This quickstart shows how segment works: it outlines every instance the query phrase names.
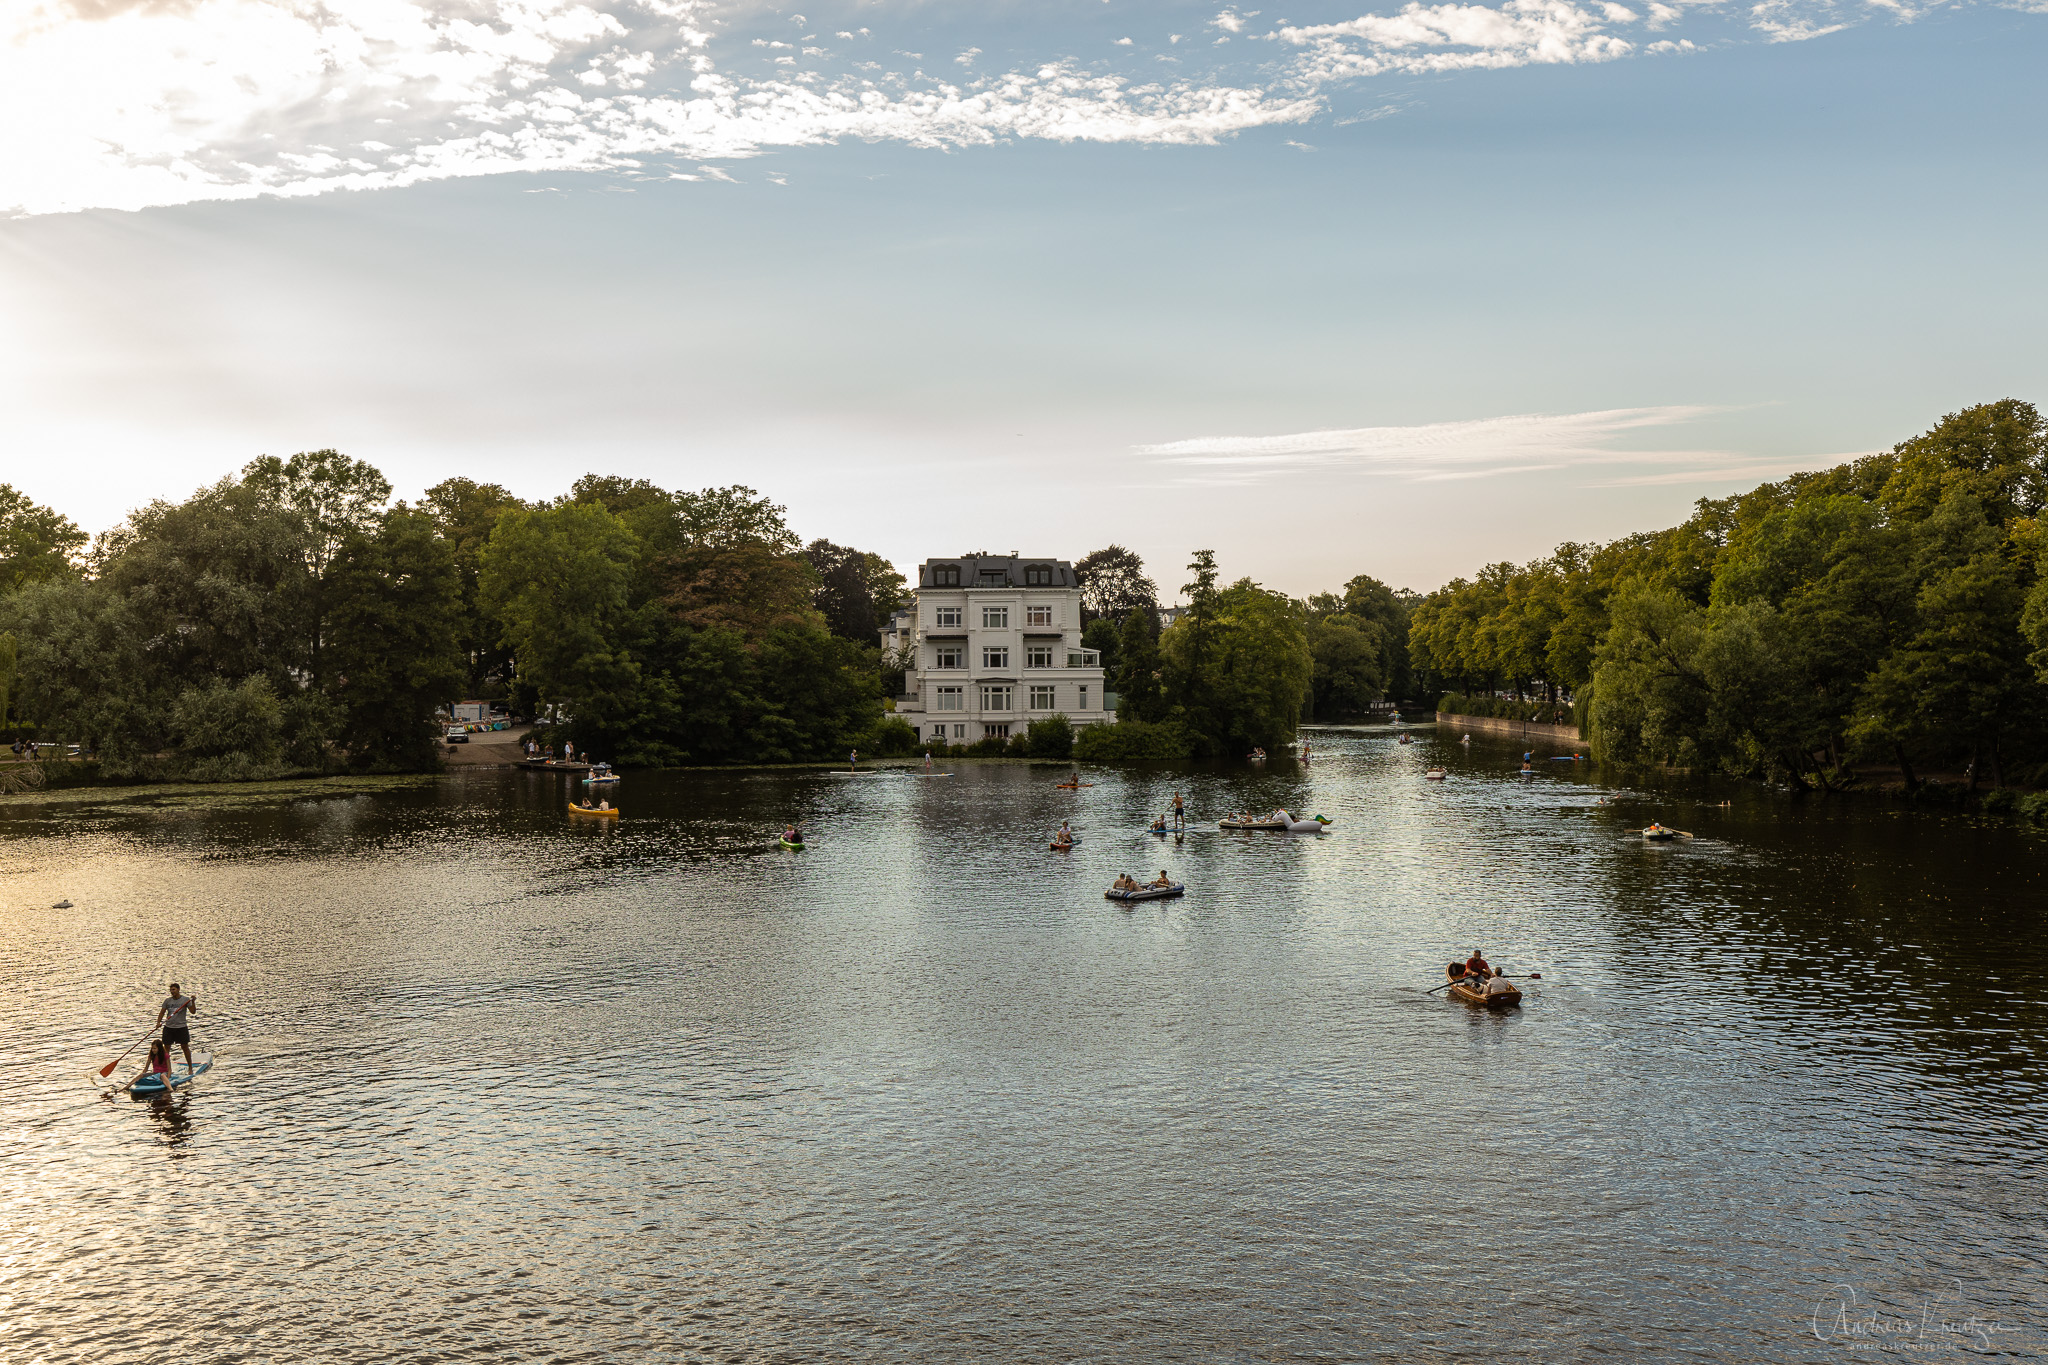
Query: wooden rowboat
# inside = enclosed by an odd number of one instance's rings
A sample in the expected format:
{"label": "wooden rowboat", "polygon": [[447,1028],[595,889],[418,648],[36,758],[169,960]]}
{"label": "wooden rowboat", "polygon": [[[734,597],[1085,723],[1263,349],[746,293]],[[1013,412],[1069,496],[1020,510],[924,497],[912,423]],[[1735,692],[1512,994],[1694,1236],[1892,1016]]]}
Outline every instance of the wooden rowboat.
{"label": "wooden rowboat", "polygon": [[1447,993],[1466,1003],[1492,1009],[1502,1009],[1517,1006],[1521,1003],[1522,995],[1520,991],[1512,987],[1506,992],[1490,995],[1485,994],[1482,988],[1476,987],[1463,981],[1458,981],[1451,984]]}
{"label": "wooden rowboat", "polygon": [[582,807],[571,801],[567,808],[570,815],[589,818],[610,819],[616,819],[620,816],[617,808],[599,809]]}

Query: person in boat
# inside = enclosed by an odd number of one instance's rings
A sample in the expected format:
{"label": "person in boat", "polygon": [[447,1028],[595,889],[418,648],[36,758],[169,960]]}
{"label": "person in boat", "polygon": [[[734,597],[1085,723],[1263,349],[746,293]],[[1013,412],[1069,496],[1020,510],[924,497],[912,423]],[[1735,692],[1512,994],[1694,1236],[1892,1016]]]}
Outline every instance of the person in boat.
{"label": "person in boat", "polygon": [[156,1021],[161,1028],[161,1040],[166,1053],[172,1045],[182,1048],[189,1072],[193,1064],[190,1036],[190,1016],[197,1012],[198,1004],[196,997],[184,995],[178,983],[172,982],[169,987],[171,995],[161,1003]]}
{"label": "person in boat", "polygon": [[1159,878],[1147,884],[1147,889],[1162,889],[1172,886],[1171,879],[1166,870],[1161,868]]}
{"label": "person in boat", "polygon": [[170,1055],[167,1047],[161,1040],[151,1042],[145,1065],[141,1073],[136,1077],[138,1081],[153,1074],[164,1077],[167,1082],[172,1070]]}
{"label": "person in boat", "polygon": [[1113,890],[1122,893],[1128,893],[1139,889],[1139,884],[1127,874],[1120,873],[1113,884]]}
{"label": "person in boat", "polygon": [[1481,952],[1476,947],[1464,965],[1466,978],[1482,982],[1491,978],[1495,974]]}
{"label": "person in boat", "polygon": [[601,799],[597,804],[596,809],[601,810],[607,810],[611,809],[609,805],[608,799]]}

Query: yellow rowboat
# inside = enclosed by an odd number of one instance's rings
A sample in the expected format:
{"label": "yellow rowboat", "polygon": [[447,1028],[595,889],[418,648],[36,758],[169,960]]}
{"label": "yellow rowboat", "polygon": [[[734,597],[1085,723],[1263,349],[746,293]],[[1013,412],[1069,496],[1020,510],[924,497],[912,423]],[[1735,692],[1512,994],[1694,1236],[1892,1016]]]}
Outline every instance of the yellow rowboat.
{"label": "yellow rowboat", "polygon": [[1447,993],[1466,1003],[1494,1009],[1502,1009],[1520,1005],[1522,998],[1521,992],[1511,987],[1508,991],[1489,995],[1481,987],[1459,981],[1451,984]]}
{"label": "yellow rowboat", "polygon": [[617,808],[599,809],[582,807],[571,801],[567,808],[570,815],[589,818],[610,819],[616,819],[620,816]]}

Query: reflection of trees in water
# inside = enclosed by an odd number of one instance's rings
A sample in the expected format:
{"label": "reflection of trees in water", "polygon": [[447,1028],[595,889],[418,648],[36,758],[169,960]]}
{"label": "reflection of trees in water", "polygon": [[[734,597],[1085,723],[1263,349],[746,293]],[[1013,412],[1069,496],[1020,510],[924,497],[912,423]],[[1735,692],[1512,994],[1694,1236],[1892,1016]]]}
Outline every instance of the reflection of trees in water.
{"label": "reflection of trees in water", "polygon": [[[1743,1000],[1759,1022],[1797,1051],[1824,1054],[1827,1085],[1879,1086],[1886,1071],[1909,1070],[1925,1094],[1951,1087],[1974,1103],[2023,1100],[2038,1087],[2048,1052],[2048,953],[2038,940],[2038,910],[2012,894],[2010,871],[2024,855],[2021,832],[1960,818],[1899,811],[1868,798],[1824,802],[1749,792],[1726,815],[1713,809],[1727,789],[1679,780],[1631,796],[1617,811],[1617,856],[1604,860],[1608,923],[1622,934],[1645,1003],[1682,1010],[1689,998],[1708,1018],[1722,1012],[1708,1003],[1715,994]],[[1702,837],[1689,845],[1635,845],[1618,832],[1646,811],[1691,825]]]}

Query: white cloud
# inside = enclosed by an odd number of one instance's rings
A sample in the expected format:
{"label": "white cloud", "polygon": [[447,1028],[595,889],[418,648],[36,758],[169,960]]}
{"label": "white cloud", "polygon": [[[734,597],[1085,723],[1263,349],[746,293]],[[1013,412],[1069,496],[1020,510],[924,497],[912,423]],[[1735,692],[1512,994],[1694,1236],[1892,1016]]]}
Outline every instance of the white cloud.
{"label": "white cloud", "polygon": [[[1449,3],[1426,5],[1413,1],[1392,15],[1366,15],[1345,22],[1278,29],[1277,39],[1309,50],[1305,73],[1320,83],[1397,72],[1421,73],[1473,68],[1503,68],[1535,64],[1607,61],[1631,53],[1632,43],[1607,31],[1608,24],[1634,21],[1633,13],[1616,4],[1594,9],[1563,0],[1508,0],[1497,8],[1476,4]],[[1616,21],[1614,11],[1628,17]]]}
{"label": "white cloud", "polygon": [[1473,478],[1591,464],[1689,464],[1725,465],[1753,457],[1710,451],[1647,451],[1612,444],[1627,433],[1685,424],[1713,412],[1711,408],[1687,405],[1620,409],[1567,414],[1534,414],[1409,426],[1317,431],[1277,436],[1195,438],[1135,448],[1174,470],[1176,483],[1239,485],[1304,474],[1346,471],[1397,476],[1413,481]]}
{"label": "white cloud", "polygon": [[[1258,10],[1223,9],[1209,23],[1217,41],[1277,42],[1286,59],[1255,63],[1213,46],[1181,76],[1140,77],[1122,52],[1090,66],[1062,60],[973,76],[982,49],[959,49],[957,81],[869,61],[840,61],[824,49],[741,30],[748,10],[711,9],[714,0],[0,0],[0,212],[41,213],[402,186],[450,177],[537,170],[606,170],[658,177],[703,161],[852,139],[952,148],[1015,139],[1204,144],[1255,128],[1303,123],[1326,113],[1329,87],[1377,75],[1606,61],[1640,52],[1633,34],[1674,28],[1713,8],[1713,0],[1522,0],[1422,3],[1332,23],[1252,30]],[[1753,32],[1774,43],[1818,38],[1873,12],[1909,20],[1930,0],[1761,0],[1743,15]],[[1648,44],[1649,52],[1698,51],[1676,34]],[[873,36],[866,27],[837,32],[842,41]]]}

